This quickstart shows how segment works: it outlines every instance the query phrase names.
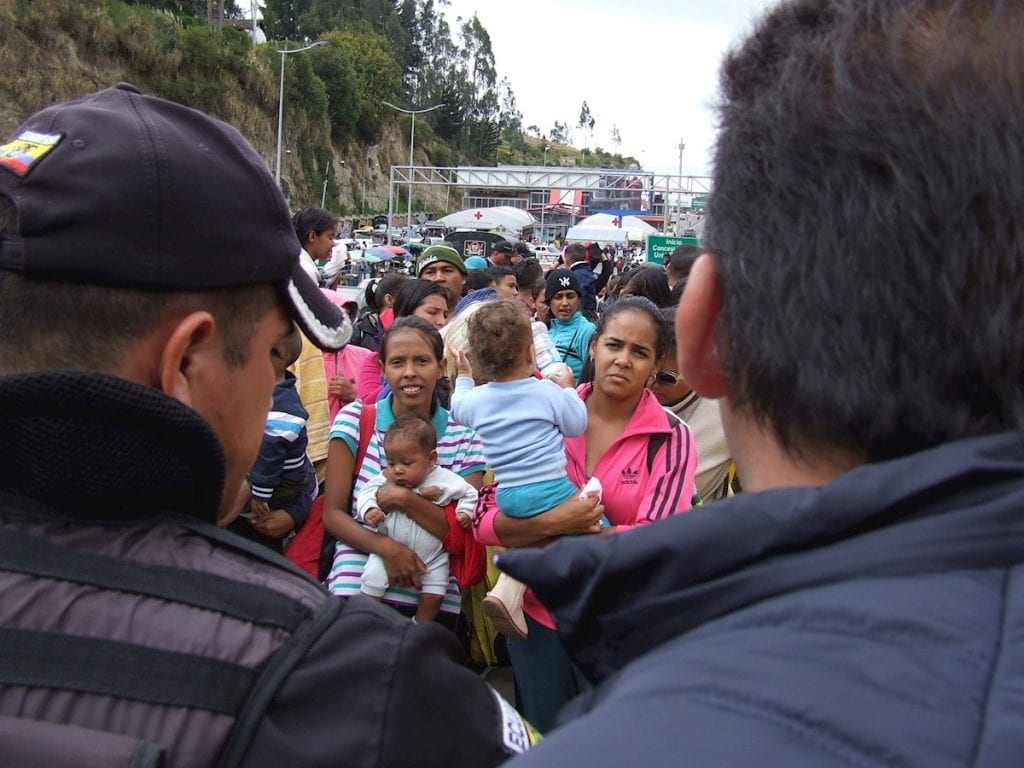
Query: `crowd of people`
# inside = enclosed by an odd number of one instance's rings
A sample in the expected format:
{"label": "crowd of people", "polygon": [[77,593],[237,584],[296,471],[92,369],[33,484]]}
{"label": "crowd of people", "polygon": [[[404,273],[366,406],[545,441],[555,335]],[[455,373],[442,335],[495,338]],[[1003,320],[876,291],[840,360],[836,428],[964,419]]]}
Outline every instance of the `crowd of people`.
{"label": "crowd of people", "polygon": [[[573,663],[560,649],[551,616],[524,585],[501,574],[479,606],[468,606],[467,583],[448,567],[451,521],[443,509],[453,496],[424,494],[425,472],[413,483],[398,480],[386,438],[394,425],[414,416],[430,425],[434,437],[430,465],[469,489],[457,497],[474,499],[473,525],[464,514],[456,521],[473,534],[475,546],[510,547],[536,546],[560,535],[605,535],[644,525],[729,495],[736,484],[716,402],[691,391],[670,358],[674,351],[669,280],[683,281],[698,249],[681,245],[665,265],[645,264],[624,272],[614,284],[602,249],[573,243],[565,249],[565,265],[545,272],[523,243],[498,241],[488,257],[463,258],[449,243],[433,244],[421,252],[412,277],[391,275],[371,286],[352,342],[367,350],[349,401],[332,412],[322,518],[332,561],[322,574],[330,593],[346,598],[366,594],[419,621],[435,620],[454,631],[468,621],[489,621],[505,636],[520,710],[536,728],[550,730],[562,705],[588,687]],[[554,351],[552,361],[539,358],[549,345]],[[693,431],[685,417],[699,414]],[[372,519],[358,510],[372,507]]]}
{"label": "crowd of people", "polygon": [[[411,275],[375,284],[369,314],[318,286],[309,264],[328,248],[329,213],[307,208],[292,216],[265,163],[232,126],[121,84],[35,113],[0,151],[0,756],[8,765],[277,766],[623,765],[1014,766],[1024,757],[1020,631],[1024,629],[1024,436],[1024,320],[1024,144],[1017,126],[1024,101],[1024,10],[1004,0],[786,0],[726,57],[706,242],[612,276],[599,249],[569,245],[563,264],[548,272],[513,242],[467,260],[446,243],[424,248]],[[458,636],[466,620],[494,619],[512,665],[517,701],[505,701],[468,664]],[[500,579],[474,598],[497,546]]]}

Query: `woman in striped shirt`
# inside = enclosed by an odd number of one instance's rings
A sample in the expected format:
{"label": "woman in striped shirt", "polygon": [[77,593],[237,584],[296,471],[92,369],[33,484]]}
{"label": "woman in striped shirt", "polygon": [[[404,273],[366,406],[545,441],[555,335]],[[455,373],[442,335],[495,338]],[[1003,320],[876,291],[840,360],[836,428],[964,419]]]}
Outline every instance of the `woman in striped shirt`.
{"label": "woman in striped shirt", "polygon": [[[334,421],[330,433],[324,514],[324,527],[339,540],[327,582],[330,592],[346,597],[360,593],[360,579],[370,552],[383,558],[390,585],[383,601],[412,616],[416,610],[421,573],[425,572],[424,564],[411,549],[354,521],[350,513],[352,497],[387,464],[383,449],[383,434],[398,416],[409,414],[431,421],[438,435],[437,464],[459,474],[477,489],[481,486],[484,467],[483,449],[475,432],[454,422],[447,411],[437,403],[436,388],[445,371],[442,338],[435,328],[417,316],[397,319],[384,336],[380,348],[381,364],[392,393],[377,403],[374,423],[360,467],[355,467],[355,458],[359,451],[361,402],[353,402],[341,409]],[[388,483],[378,491],[378,502],[383,509],[401,509],[421,526],[442,540],[449,530],[444,510],[408,489]],[[442,615],[457,617],[461,609],[460,591],[453,577],[441,607]]]}

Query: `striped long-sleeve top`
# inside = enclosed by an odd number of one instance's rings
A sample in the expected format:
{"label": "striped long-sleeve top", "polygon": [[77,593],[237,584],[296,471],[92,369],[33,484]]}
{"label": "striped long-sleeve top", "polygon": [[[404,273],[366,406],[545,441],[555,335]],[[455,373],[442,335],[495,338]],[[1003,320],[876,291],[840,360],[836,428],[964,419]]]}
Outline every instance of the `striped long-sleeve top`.
{"label": "striped long-sleeve top", "polygon": [[308,414],[302,403],[296,390],[296,378],[286,371],[284,380],[274,387],[272,408],[268,414],[263,437],[257,459],[249,475],[253,499],[270,501],[278,487],[285,484],[302,487],[307,480],[306,453],[308,440],[306,426]]}

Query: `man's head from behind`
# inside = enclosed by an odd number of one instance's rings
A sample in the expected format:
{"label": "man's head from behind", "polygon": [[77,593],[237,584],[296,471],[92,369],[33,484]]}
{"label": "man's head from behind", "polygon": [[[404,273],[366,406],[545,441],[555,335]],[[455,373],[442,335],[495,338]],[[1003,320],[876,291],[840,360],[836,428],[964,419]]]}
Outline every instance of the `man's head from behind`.
{"label": "man's head from behind", "polygon": [[[706,243],[715,258],[698,261],[684,297],[686,304],[696,275],[715,275],[706,306],[722,305],[703,360],[717,359],[724,378],[709,375],[698,389],[720,389],[733,407],[770,431],[787,451],[808,455],[822,448],[843,452],[856,461],[889,458],[963,436],[1024,427],[1024,312],[1024,147],[1018,125],[1024,106],[1024,7],[997,1],[801,0],[775,9],[723,66],[721,119]],[[708,374],[690,360],[691,372],[699,379]]]}
{"label": "man's head from behind", "polygon": [[274,378],[271,351],[296,321],[317,345],[337,349],[349,339],[351,324],[302,271],[298,261],[299,246],[285,201],[260,157],[235,129],[183,106],[141,95],[131,86],[117,86],[78,100],[50,107],[29,118],[12,141],[0,147],[0,326],[0,373],[64,369],[103,372],[153,387],[193,408],[213,427],[226,454],[228,489],[245,475],[257,451]]}
{"label": "man's head from behind", "polygon": [[572,243],[566,246],[564,253],[564,262],[568,267],[576,263],[586,261],[586,249],[581,243]]}

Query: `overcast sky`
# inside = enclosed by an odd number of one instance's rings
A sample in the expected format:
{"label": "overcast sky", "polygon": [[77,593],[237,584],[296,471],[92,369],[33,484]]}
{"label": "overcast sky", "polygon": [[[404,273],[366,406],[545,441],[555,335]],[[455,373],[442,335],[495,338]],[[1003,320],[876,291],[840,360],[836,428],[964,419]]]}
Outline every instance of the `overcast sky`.
{"label": "overcast sky", "polygon": [[621,136],[620,153],[636,157],[647,171],[678,173],[680,139],[685,145],[682,160],[683,174],[708,175],[715,125],[714,104],[718,87],[718,69],[723,53],[753,27],[753,23],[773,0],[489,0],[452,0],[444,12],[454,31],[457,16],[471,17],[475,11],[491,37],[498,73],[510,79],[525,126],[536,125],[547,134],[557,119],[573,128],[573,145],[583,148],[583,136],[577,125],[582,103],[585,99],[595,120],[594,139],[588,145],[615,152],[610,130],[616,124]]}

